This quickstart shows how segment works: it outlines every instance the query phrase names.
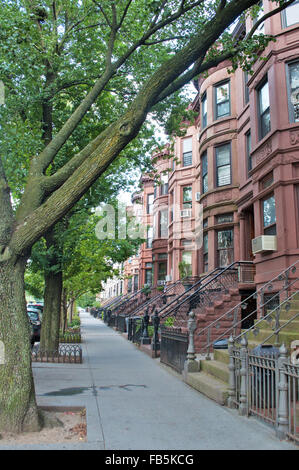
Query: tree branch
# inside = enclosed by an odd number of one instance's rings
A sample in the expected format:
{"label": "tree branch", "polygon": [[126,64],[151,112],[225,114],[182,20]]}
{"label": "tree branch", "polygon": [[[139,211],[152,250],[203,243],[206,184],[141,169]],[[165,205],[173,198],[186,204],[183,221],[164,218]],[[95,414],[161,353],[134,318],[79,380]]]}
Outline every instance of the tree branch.
{"label": "tree branch", "polygon": [[246,35],[245,40],[251,38],[259,26],[267,19],[280,12],[293,3],[296,0],[288,0],[284,5],[277,8],[267,13],[260,18],[253,26],[249,33]]}

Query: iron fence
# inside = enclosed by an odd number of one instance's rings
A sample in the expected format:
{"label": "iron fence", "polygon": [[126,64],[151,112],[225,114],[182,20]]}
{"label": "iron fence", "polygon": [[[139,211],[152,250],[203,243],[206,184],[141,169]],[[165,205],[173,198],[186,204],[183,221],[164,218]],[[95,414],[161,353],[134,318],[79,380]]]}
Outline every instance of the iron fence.
{"label": "iron fence", "polygon": [[168,328],[161,326],[161,331],[160,361],[165,364],[171,367],[181,374],[184,368],[184,364],[186,360],[188,345],[188,333],[182,332],[180,328]]}
{"label": "iron fence", "polygon": [[48,351],[42,351],[37,345],[32,348],[32,362],[44,362],[65,363],[77,363],[82,364],[82,350],[81,346],[76,345],[64,344],[60,344],[58,350]]}
{"label": "iron fence", "polygon": [[241,415],[253,415],[261,419],[274,427],[277,435],[281,439],[288,438],[299,444],[299,428],[298,424],[299,406],[299,363],[292,363],[292,358],[287,356],[288,352],[284,345],[278,349],[270,345],[271,353],[263,353],[260,349],[256,352],[248,350],[247,338],[243,336],[240,347],[236,345],[232,336],[229,341],[229,388],[228,407],[233,408],[238,408]]}

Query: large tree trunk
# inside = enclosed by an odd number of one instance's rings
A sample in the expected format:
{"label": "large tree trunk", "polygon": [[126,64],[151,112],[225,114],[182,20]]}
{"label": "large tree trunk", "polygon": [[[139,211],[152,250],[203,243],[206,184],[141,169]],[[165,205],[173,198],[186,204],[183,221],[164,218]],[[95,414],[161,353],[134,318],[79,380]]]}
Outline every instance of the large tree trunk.
{"label": "large tree trunk", "polygon": [[[49,354],[54,351],[57,351],[59,347],[59,341],[60,319],[63,281],[63,277],[61,269],[56,271],[46,270],[45,277],[44,306],[41,333],[40,350]],[[55,235],[53,230],[50,230],[45,236],[47,243],[47,248],[54,247],[54,251],[49,262],[50,267],[59,266],[59,259],[58,255],[59,247],[55,239]]]}
{"label": "large tree trunk", "polygon": [[4,364],[0,365],[0,431],[20,432],[25,431],[38,431],[40,427],[39,415],[36,402],[33,378],[31,366],[31,352],[29,322],[26,310],[26,305],[24,285],[24,272],[26,260],[0,262],[0,340],[4,343],[5,356]]}

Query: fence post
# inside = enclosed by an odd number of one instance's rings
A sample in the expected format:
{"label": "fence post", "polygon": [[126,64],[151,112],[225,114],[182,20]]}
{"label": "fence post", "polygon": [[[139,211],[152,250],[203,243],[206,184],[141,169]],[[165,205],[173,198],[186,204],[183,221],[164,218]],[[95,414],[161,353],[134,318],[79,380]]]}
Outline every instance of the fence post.
{"label": "fence post", "polygon": [[154,352],[155,357],[157,357],[157,351],[161,350],[160,349],[160,345],[158,332],[160,321],[159,315],[158,314],[158,310],[156,309],[153,318],[152,316],[152,321],[154,328],[153,340],[152,345],[152,349]]}
{"label": "fence post", "polygon": [[248,389],[247,385],[248,375],[248,348],[247,350],[248,342],[246,336],[244,336],[241,341],[240,358],[241,362],[240,375],[240,397],[239,414],[244,416],[248,414]]}
{"label": "fence post", "polygon": [[186,360],[184,366],[184,373],[191,372],[198,372],[199,368],[199,363],[196,359],[195,349],[194,344],[194,333],[196,329],[196,324],[195,315],[193,311],[190,311],[188,315],[189,317],[188,323],[189,339]]}
{"label": "fence post", "polygon": [[277,371],[278,375],[278,401],[277,424],[277,429],[276,434],[279,439],[285,439],[288,431],[288,419],[289,415],[288,402],[288,388],[287,377],[284,371],[284,364],[287,360],[287,350],[284,344],[279,349],[278,367]]}
{"label": "fence post", "polygon": [[148,312],[149,308],[147,308],[146,312],[143,318],[143,328],[141,340],[141,344],[149,345],[151,342],[148,331],[149,320],[149,316]]}
{"label": "fence post", "polygon": [[227,403],[229,408],[235,408],[236,406],[235,402],[236,394],[236,390],[235,369],[235,363],[233,351],[234,351],[234,339],[232,335],[231,335],[228,341],[229,364],[228,369],[229,367],[229,382],[228,397],[228,401]]}

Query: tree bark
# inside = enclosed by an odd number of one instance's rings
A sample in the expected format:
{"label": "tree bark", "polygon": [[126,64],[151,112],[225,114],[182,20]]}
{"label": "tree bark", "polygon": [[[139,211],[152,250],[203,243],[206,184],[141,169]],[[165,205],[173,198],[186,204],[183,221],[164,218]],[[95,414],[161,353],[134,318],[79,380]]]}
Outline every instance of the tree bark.
{"label": "tree bark", "polygon": [[40,421],[35,396],[35,392],[31,364],[31,351],[29,322],[26,309],[26,302],[24,292],[24,274],[26,259],[22,259],[16,262],[9,261],[0,263],[0,339],[4,345],[4,364],[0,365],[0,431],[6,431],[18,433],[25,431],[40,431]]}
{"label": "tree bark", "polygon": [[54,248],[54,252],[51,255],[48,268],[45,274],[44,308],[41,335],[40,350],[49,354],[59,349],[59,341],[60,319],[63,282],[63,275],[61,269],[54,271],[49,269],[49,268],[60,265],[59,255],[58,257],[59,249],[58,243],[56,243],[54,230],[50,230],[45,236],[47,243],[47,248]]}

